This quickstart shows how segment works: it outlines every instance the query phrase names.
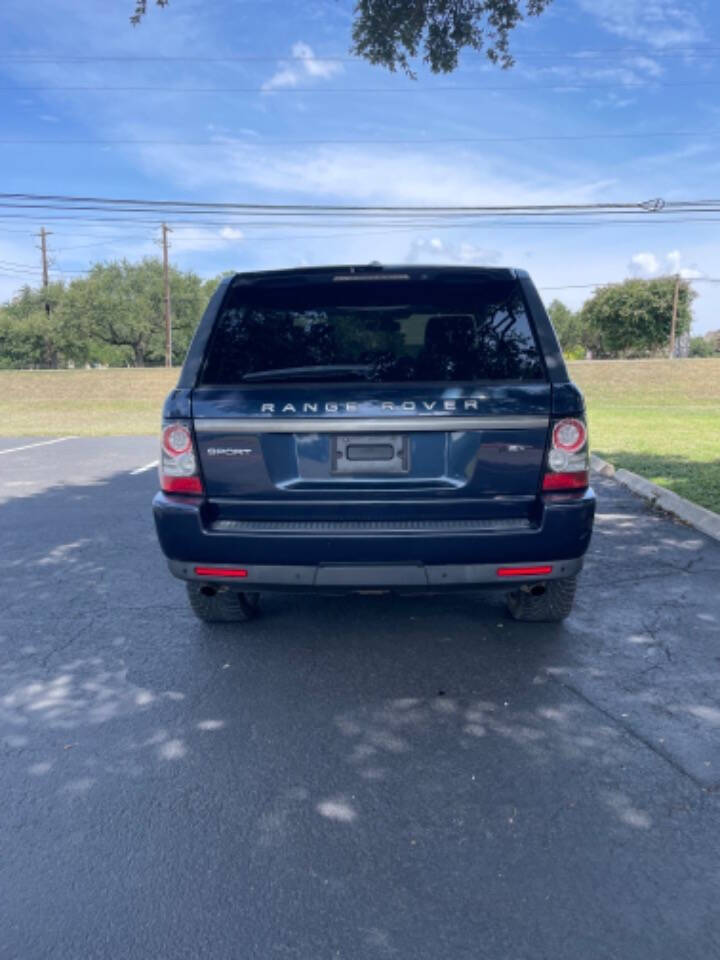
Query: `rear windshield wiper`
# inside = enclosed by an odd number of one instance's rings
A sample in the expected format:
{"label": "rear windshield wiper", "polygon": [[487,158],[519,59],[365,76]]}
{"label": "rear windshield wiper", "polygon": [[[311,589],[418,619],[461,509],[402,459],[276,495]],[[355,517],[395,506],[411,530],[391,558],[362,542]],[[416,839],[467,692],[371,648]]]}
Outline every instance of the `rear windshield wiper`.
{"label": "rear windshield wiper", "polygon": [[366,379],[372,368],[371,364],[333,365],[303,366],[263,370],[244,374],[241,379],[245,382],[254,382],[301,379],[306,380],[326,380],[351,378]]}

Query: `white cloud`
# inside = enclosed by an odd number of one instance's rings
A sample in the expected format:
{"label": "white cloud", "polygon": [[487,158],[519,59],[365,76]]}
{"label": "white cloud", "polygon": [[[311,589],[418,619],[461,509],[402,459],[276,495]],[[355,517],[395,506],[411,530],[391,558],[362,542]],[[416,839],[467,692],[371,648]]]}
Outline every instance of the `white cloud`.
{"label": "white cloud", "polygon": [[174,227],[171,237],[171,247],[174,251],[183,253],[190,252],[212,251],[222,249],[230,243],[235,243],[243,239],[244,235],[242,231],[234,227],[226,226],[219,229],[188,227]]}
{"label": "white cloud", "polygon": [[661,272],[665,274],[678,274],[684,279],[697,279],[704,276],[703,272],[692,266],[682,266],[683,256],[680,250],[675,249],[662,256],[658,256],[651,252],[643,252],[632,255],[628,266],[629,272],[635,276],[652,276]]}
{"label": "white cloud", "polygon": [[178,184],[184,190],[215,188],[256,195],[259,190],[272,194],[276,202],[296,198],[329,199],[342,203],[371,202],[401,205],[450,205],[558,203],[587,202],[606,197],[615,180],[585,178],[565,168],[560,179],[550,162],[541,172],[529,160],[511,164],[501,156],[492,158],[454,149],[448,152],[367,144],[282,147],[248,145],[220,138],[212,152],[200,156],[189,148],[146,145],[140,149],[148,170]]}
{"label": "white cloud", "polygon": [[[650,86],[665,72],[664,68],[655,58],[630,54],[620,57],[611,67],[593,51],[580,52],[568,63],[528,68],[521,65],[522,72],[532,79],[540,79],[568,92],[582,89],[586,86],[611,87],[615,85],[632,89]],[[610,93],[599,98],[600,104],[612,106],[624,105],[611,102],[613,96],[619,100],[620,95]]]}
{"label": "white cloud", "polygon": [[470,242],[450,242],[437,237],[428,238],[416,237],[412,241],[405,259],[407,263],[439,263],[465,265],[469,266],[498,264],[501,259],[501,255],[498,251],[484,248]]}
{"label": "white cloud", "polygon": [[319,77],[326,79],[338,73],[342,70],[342,65],[338,62],[319,59],[315,58],[314,53],[310,46],[301,42],[299,42],[293,45],[292,52],[294,57],[303,58],[303,66],[305,70],[310,76]]}
{"label": "white cloud", "polygon": [[628,63],[637,69],[644,72],[653,77],[658,77],[664,73],[663,67],[655,59],[645,56],[637,56],[629,59]]}
{"label": "white cloud", "polygon": [[680,261],[682,256],[679,250],[673,250],[666,255],[666,259],[668,262],[672,271],[673,272],[677,272],[680,266]]}
{"label": "white cloud", "polygon": [[692,5],[674,0],[582,0],[578,0],[579,7],[586,13],[596,18],[605,30],[617,36],[658,49],[695,43],[704,39],[704,33]]}
{"label": "white cloud", "polygon": [[281,62],[280,68],[270,79],[263,83],[262,90],[269,91],[280,89],[297,87],[302,80],[310,78],[315,79],[327,79],[341,72],[343,68],[341,63],[336,61],[317,58],[309,45],[302,42],[296,42],[292,48],[292,61]]}
{"label": "white cloud", "polygon": [[621,96],[611,90],[607,95],[592,99],[592,105],[597,108],[624,109],[636,103],[636,98],[632,97]]}
{"label": "white cloud", "polygon": [[640,252],[632,256],[630,261],[629,268],[630,272],[636,275],[645,275],[650,276],[657,273],[660,265],[657,258],[653,253],[647,252]]}
{"label": "white cloud", "polygon": [[683,256],[679,250],[673,250],[666,254],[665,258],[668,265],[668,272],[675,274],[679,274],[683,279],[697,279],[703,276],[703,273],[694,267],[682,267]]}
{"label": "white cloud", "polygon": [[223,227],[220,231],[220,235],[223,239],[230,240],[241,240],[245,237],[242,231],[236,228],[230,227]]}
{"label": "white cloud", "polygon": [[299,70],[289,67],[285,67],[276,72],[271,78],[262,85],[262,89],[266,91],[271,91],[271,90],[297,86],[301,78],[301,74]]}

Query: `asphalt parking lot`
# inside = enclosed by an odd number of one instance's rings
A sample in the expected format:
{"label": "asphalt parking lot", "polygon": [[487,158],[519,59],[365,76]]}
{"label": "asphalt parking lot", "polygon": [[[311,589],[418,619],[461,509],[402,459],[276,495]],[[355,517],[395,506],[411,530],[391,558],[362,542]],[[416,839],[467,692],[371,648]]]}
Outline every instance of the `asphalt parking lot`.
{"label": "asphalt parking lot", "polygon": [[563,626],[514,623],[498,600],[475,595],[413,599],[384,596],[337,598],[269,596],[263,618],[248,625],[204,627],[186,609],[183,586],[169,576],[155,541],[149,506],[155,486],[155,437],[0,440],[1,649],[0,690],[1,791],[0,957],[4,958],[215,958],[412,958],[416,960],[704,959],[720,953],[720,544],[657,514],[609,480],[596,478],[600,513],[575,612]]}

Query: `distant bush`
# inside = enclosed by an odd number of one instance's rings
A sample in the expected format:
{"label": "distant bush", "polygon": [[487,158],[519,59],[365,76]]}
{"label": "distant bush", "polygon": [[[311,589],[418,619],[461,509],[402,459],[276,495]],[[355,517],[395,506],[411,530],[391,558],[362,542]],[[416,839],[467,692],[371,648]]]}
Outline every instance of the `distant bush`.
{"label": "distant bush", "polygon": [[714,347],[713,343],[700,336],[691,338],[690,342],[689,357],[709,357],[716,356],[717,352]]}

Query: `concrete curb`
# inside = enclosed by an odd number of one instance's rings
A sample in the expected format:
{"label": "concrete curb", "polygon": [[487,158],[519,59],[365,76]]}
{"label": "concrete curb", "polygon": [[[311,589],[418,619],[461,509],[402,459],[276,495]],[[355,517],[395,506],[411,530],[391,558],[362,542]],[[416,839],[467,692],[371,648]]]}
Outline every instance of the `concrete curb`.
{"label": "concrete curb", "polygon": [[613,478],[634,493],[649,501],[650,505],[676,517],[685,523],[710,537],[720,541],[720,515],[696,504],[659,485],[655,484],[636,474],[621,468],[616,470],[614,466],[591,453],[591,469],[603,476]]}

